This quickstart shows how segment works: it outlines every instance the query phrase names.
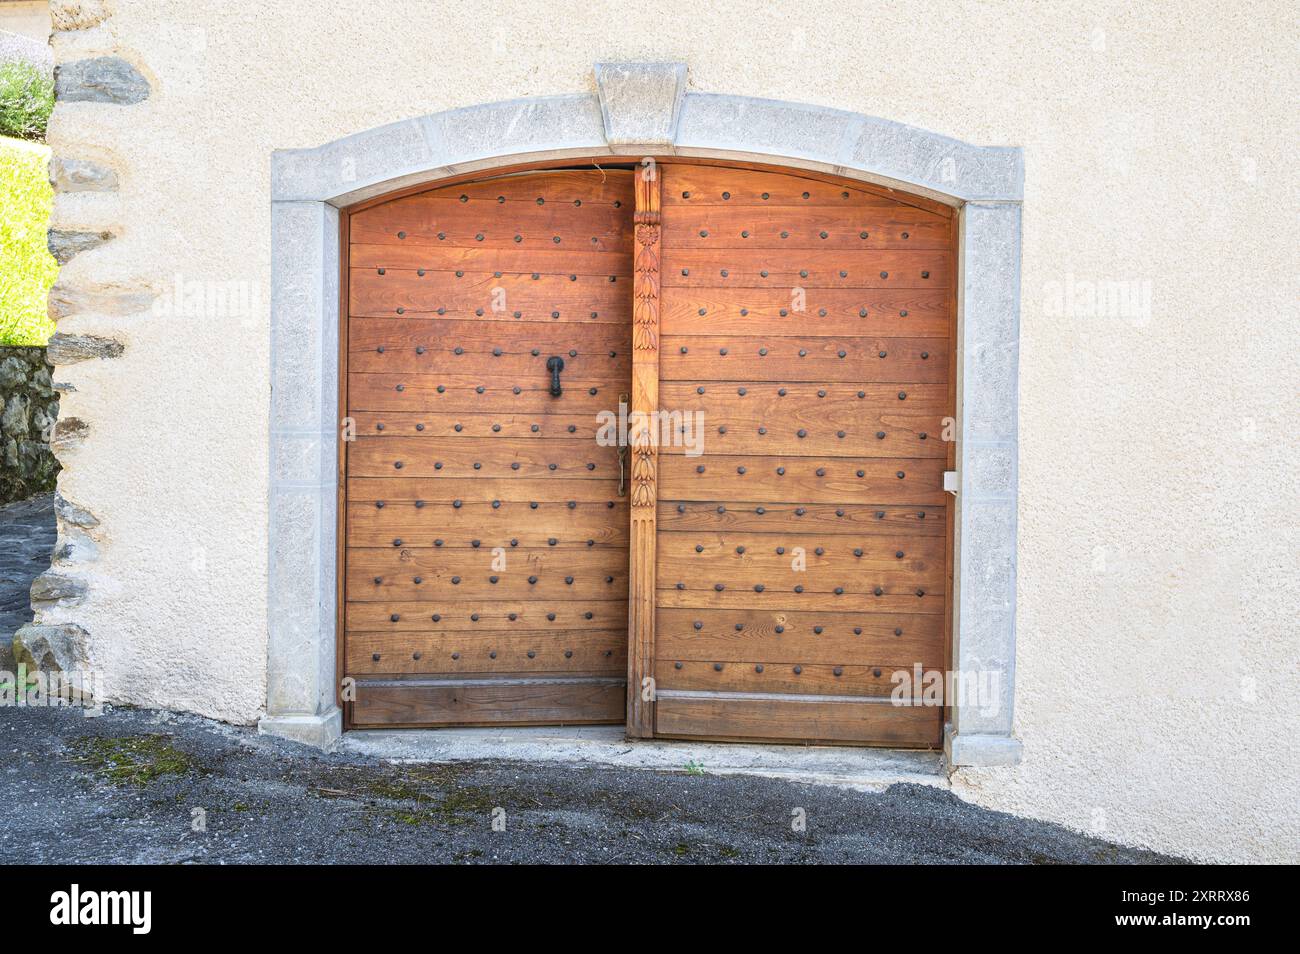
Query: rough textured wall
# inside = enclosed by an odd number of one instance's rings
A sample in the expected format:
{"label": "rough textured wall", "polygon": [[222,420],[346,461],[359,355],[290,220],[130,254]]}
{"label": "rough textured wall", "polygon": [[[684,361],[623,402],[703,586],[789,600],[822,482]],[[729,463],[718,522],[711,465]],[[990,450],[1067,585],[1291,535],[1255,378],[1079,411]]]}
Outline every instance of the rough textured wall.
{"label": "rough textured wall", "polygon": [[50,368],[46,360],[46,349],[41,347],[0,347],[0,505],[52,490],[59,467],[50,449],[49,443],[58,412],[58,396],[52,386]]}
{"label": "rough textured wall", "polygon": [[269,203],[269,155],[274,148],[310,146],[393,120],[483,101],[590,89],[595,60],[684,60],[694,89],[812,102],[887,117],[977,143],[1025,147],[1017,726],[1026,754],[1019,768],[959,773],[957,787],[979,801],[1161,849],[1223,859],[1300,858],[1295,792],[1300,774],[1287,723],[1297,694],[1296,475],[1300,459],[1290,435],[1300,363],[1296,340],[1296,214],[1290,157],[1297,130],[1292,12],[1282,3],[1075,6],[932,3],[663,3],[640,15],[613,1],[473,4],[291,1],[249,8],[212,0],[95,3],[55,0],[55,58],[64,68],[49,139],[71,170],[55,201],[55,229],[85,234],[50,299],[79,354],[91,338],[125,350],[58,369],[70,386],[61,413],[84,423],[62,457],[64,499],[94,513],[98,558],[62,567],[87,586],[76,604],[51,603],[44,620],[85,626],[87,651],[123,700],[181,707],[240,722],[255,718],[265,694]]}

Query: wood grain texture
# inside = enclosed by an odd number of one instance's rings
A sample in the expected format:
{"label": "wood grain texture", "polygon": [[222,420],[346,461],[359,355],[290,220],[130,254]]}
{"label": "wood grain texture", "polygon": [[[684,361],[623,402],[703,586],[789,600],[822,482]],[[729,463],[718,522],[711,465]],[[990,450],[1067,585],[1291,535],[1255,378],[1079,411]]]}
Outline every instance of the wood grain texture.
{"label": "wood grain texture", "polygon": [[887,383],[943,383],[948,379],[947,342],[943,339],[873,339],[858,337],[818,338],[734,336],[687,337],[663,336],[662,380],[692,382],[766,380],[783,383],[798,382],[870,384]]}
{"label": "wood grain texture", "polygon": [[864,667],[909,668],[920,662],[927,669],[942,666],[944,619],[934,614],[882,613],[856,613],[833,610],[785,610],[686,608],[660,608],[661,629],[659,635],[662,659],[673,661],[714,661],[789,666],[815,663]]}
{"label": "wood grain texture", "polygon": [[501,677],[486,679],[435,682],[358,680],[353,711],[354,724],[359,727],[399,726],[410,727],[473,726],[477,725],[594,724],[619,722],[624,708],[625,682],[621,677],[557,677],[545,680],[508,679]]}
{"label": "wood grain texture", "polygon": [[500,274],[484,273],[466,274],[452,284],[435,273],[404,270],[386,270],[382,274],[373,268],[351,268],[349,286],[349,306],[352,317],[377,317],[392,320],[434,317],[491,322],[517,323],[526,327],[534,323],[563,324],[612,324],[622,327],[630,320],[631,302],[625,285],[612,290],[608,275],[521,273]]}
{"label": "wood grain texture", "polygon": [[950,321],[948,289],[850,289],[834,288],[806,289],[801,297],[788,288],[734,288],[719,285],[665,289],[663,295],[663,333],[676,336],[708,336],[731,335],[812,337],[821,336],[912,337],[948,337]]}
{"label": "wood grain texture", "polygon": [[902,747],[932,748],[941,745],[942,707],[897,707],[885,702],[865,702],[850,697],[832,702],[804,701],[795,695],[768,695],[750,700],[738,694],[722,697],[673,695],[661,695],[656,710],[656,734],[666,737],[785,741],[832,744],[857,744]]}
{"label": "wood grain texture", "polygon": [[802,176],[694,164],[665,170],[660,406],[674,414],[664,426],[658,473],[656,734],[697,738],[790,740],[933,746],[939,743],[943,707],[899,708],[887,704],[896,667],[943,668],[947,653],[948,505],[941,478],[951,459],[955,235],[949,210]]}
{"label": "wood grain texture", "polygon": [[365,602],[351,601],[347,604],[345,618],[349,631],[405,633],[410,632],[458,632],[493,633],[528,630],[559,634],[583,630],[609,630],[625,622],[625,602],[612,600],[572,600],[527,598],[508,601],[476,599],[472,597],[464,600]]}
{"label": "wood grain texture", "polygon": [[627,731],[630,737],[648,737],[653,734],[654,716],[653,674],[655,653],[656,522],[658,497],[657,445],[650,425],[658,409],[661,265],[661,183],[655,165],[639,169],[635,179],[635,247],[633,303],[633,374],[629,441],[631,461],[631,509]]}
{"label": "wood grain texture", "polygon": [[879,200],[876,205],[859,204],[853,207],[807,203],[808,207],[773,207],[770,202],[756,205],[740,205],[731,200],[710,206],[691,203],[692,213],[688,221],[671,213],[665,225],[665,243],[674,248],[706,248],[725,242],[737,248],[767,248],[791,255],[802,249],[830,249],[857,252],[885,249],[947,249],[948,240],[948,220]]}
{"label": "wood grain texture", "polygon": [[924,289],[949,286],[953,272],[953,258],[950,252],[906,249],[883,250],[868,256],[831,249],[807,249],[784,255],[779,250],[758,248],[740,250],[724,247],[688,248],[664,248],[663,271],[665,287],[706,287],[779,289],[789,293],[792,288],[887,289]]}
{"label": "wood grain texture", "polygon": [[611,407],[610,393],[627,384],[608,376],[575,379],[572,375],[563,379],[564,399],[558,403],[550,392],[549,379],[480,373],[430,375],[409,372],[405,373],[358,373],[348,375],[350,411],[431,411],[497,413],[506,408],[523,413],[595,414]]}
{"label": "wood grain texture", "polygon": [[657,522],[661,531],[703,531],[781,535],[796,533],[814,533],[826,535],[846,535],[850,534],[895,537],[901,529],[909,538],[944,535],[945,512],[942,506],[910,507],[857,504],[758,504],[751,502],[683,502],[661,501]]}
{"label": "wood grain texture", "polygon": [[[368,206],[351,217],[346,345],[349,439],[345,477],[344,666],[353,676],[404,676],[400,685],[368,684],[351,706],[352,724],[417,725],[616,721],[622,716],[625,675],[628,571],[628,505],[620,494],[619,449],[597,443],[597,412],[615,408],[631,379],[632,180],[629,173],[592,171],[511,176],[431,190]],[[553,392],[550,358],[563,359],[559,394]],[[481,676],[477,684],[445,683],[468,674]]]}
{"label": "wood grain texture", "polygon": [[945,503],[942,487],[943,460],[933,458],[884,460],[872,458],[765,456],[755,457],[707,454],[699,458],[664,454],[659,465],[661,498],[676,501],[750,500],[762,503],[794,502],[814,504],[866,501],[877,504],[939,505]]}
{"label": "wood grain texture", "polygon": [[693,214],[717,205],[748,205],[766,208],[784,206],[799,210],[835,208],[890,209],[893,214],[928,215],[943,219],[952,219],[953,209],[931,200],[864,183],[832,182],[816,174],[789,170],[747,168],[708,160],[683,160],[660,165],[664,172],[663,204],[669,215],[674,218],[687,206]]}
{"label": "wood grain texture", "polygon": [[[362,680],[349,724],[381,726],[625,721],[628,735],[923,746],[940,744],[943,708],[888,705],[896,667],[944,668],[950,643],[951,513],[941,474],[953,461],[956,222],[952,209],[923,198],[817,175],[672,159],[637,169],[523,172],[366,202],[350,216],[344,348],[346,409],[353,431],[341,475],[345,666]],[[626,449],[598,444],[599,412],[615,409],[625,393],[633,411]],[[552,398],[545,366],[552,354],[565,358],[563,399]],[[790,565],[797,547],[807,564]]]}
{"label": "wood grain texture", "polygon": [[900,689],[894,678],[895,668],[887,666],[855,665],[844,666],[825,663],[779,663],[748,660],[728,661],[700,660],[669,660],[660,658],[656,664],[656,684],[669,692],[680,690],[700,692],[736,692],[753,691],[786,695],[820,695],[889,698],[897,691],[909,698],[916,698],[917,693],[910,691],[916,681],[911,679]]}
{"label": "wood grain texture", "polygon": [[445,674],[476,673],[527,674],[543,668],[546,672],[569,674],[596,674],[622,677],[625,670],[627,641],[625,627],[607,630],[568,630],[560,634],[542,630],[525,630],[485,633],[463,631],[439,633],[404,633],[356,632],[349,634],[348,670],[358,674],[423,674],[433,664]]}
{"label": "wood grain texture", "polygon": [[621,551],[614,548],[587,548],[576,551],[571,547],[510,547],[479,548],[471,555],[446,547],[423,552],[412,549],[392,547],[356,550],[348,569],[349,594],[354,601],[373,601],[387,604],[394,601],[480,598],[499,599],[626,600],[628,570]]}

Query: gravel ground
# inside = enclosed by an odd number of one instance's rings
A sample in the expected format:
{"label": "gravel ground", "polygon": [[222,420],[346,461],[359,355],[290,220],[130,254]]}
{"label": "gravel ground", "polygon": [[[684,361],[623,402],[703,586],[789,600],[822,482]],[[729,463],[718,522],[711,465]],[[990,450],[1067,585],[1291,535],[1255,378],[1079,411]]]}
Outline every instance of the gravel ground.
{"label": "gravel ground", "polygon": [[443,764],[391,764],[354,755],[320,754],[238,728],[166,712],[108,708],[96,719],[72,709],[0,708],[0,852],[8,863],[795,863],[1165,863],[1178,860],[1118,846],[1055,826],[972,807],[939,787],[899,784],[877,794],[745,776],[714,776],[696,771],[667,772],[545,763],[490,761]]}

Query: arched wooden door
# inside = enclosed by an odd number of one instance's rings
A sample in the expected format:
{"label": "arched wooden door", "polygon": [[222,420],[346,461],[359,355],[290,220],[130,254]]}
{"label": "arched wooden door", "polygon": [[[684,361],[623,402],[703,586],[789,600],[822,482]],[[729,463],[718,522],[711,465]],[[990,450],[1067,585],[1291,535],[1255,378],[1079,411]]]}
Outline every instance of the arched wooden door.
{"label": "arched wooden door", "polygon": [[[934,746],[941,742],[942,705],[901,705],[895,674],[945,668],[950,538],[943,474],[951,459],[943,419],[951,416],[955,278],[951,210],[925,201],[793,175],[699,164],[665,164],[642,204],[661,208],[638,225],[638,239],[654,238],[653,258],[661,262],[657,311],[657,355],[635,351],[634,375],[655,368],[658,423],[699,432],[700,446],[664,439],[659,448],[655,497],[654,602],[634,603],[633,682],[643,687],[633,705],[629,727],[644,735]],[[633,555],[639,552],[637,500],[633,497]]]}
{"label": "arched wooden door", "polygon": [[596,443],[597,411],[617,406],[630,381],[632,173],[589,170],[516,175],[432,190],[373,206],[350,216],[346,396],[357,439],[346,444],[345,675],[355,680],[355,698],[344,707],[352,726],[618,722],[626,710],[627,504],[619,446]]}
{"label": "arched wooden door", "polygon": [[[350,726],[624,721],[632,735],[932,746],[940,743],[942,705],[899,705],[896,675],[946,669],[952,529],[941,477],[952,460],[943,419],[953,416],[954,220],[947,207],[873,187],[731,165],[673,161],[625,169],[540,171],[436,189],[372,206],[349,216],[347,407],[358,437],[347,445],[344,674],[355,680]],[[601,412],[616,415],[623,395],[631,395],[630,449],[597,439]],[[564,360],[556,398],[547,364]]]}

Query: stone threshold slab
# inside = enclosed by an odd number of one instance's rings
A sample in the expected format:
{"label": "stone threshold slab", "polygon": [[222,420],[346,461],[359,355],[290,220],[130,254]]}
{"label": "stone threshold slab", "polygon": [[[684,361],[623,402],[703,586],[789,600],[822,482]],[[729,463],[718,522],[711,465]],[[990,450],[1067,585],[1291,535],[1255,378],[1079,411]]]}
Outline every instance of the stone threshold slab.
{"label": "stone threshold slab", "polygon": [[396,762],[451,762],[499,759],[669,771],[694,771],[717,775],[748,775],[844,787],[862,791],[879,791],[900,782],[949,788],[941,752],[891,750],[851,747],[696,742],[671,740],[628,740],[622,726],[576,726],[572,727],[472,728],[381,730],[358,730],[346,732],[334,750]]}

